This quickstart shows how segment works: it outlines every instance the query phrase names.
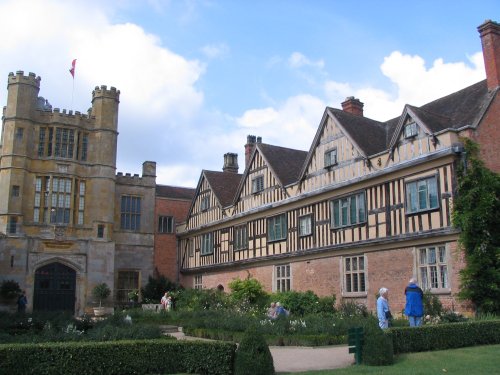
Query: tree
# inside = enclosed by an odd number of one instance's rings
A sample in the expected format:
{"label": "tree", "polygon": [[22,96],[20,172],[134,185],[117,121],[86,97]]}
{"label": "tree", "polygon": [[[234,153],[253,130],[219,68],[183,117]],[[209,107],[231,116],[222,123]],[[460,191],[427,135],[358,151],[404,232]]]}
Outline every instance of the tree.
{"label": "tree", "polygon": [[476,312],[500,313],[500,181],[500,175],[487,169],[479,158],[479,146],[470,140],[464,140],[467,159],[458,169],[458,188],[454,202],[453,221],[454,225],[461,229],[459,243],[465,255],[466,265],[460,273],[461,281],[459,296],[464,299],[470,300],[476,307]]}
{"label": "tree", "polygon": [[105,282],[100,284],[96,285],[93,290],[92,293],[94,297],[95,298],[99,300],[99,307],[103,306],[102,305],[102,300],[104,300],[108,298],[111,292],[111,291]]}

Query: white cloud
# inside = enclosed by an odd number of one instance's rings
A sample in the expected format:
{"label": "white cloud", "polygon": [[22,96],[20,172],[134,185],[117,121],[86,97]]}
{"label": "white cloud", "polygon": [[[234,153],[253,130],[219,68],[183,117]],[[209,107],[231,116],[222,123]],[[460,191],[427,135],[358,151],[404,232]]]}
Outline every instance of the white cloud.
{"label": "white cloud", "polygon": [[426,68],[424,60],[419,56],[412,56],[403,54],[397,50],[386,57],[381,65],[381,71],[394,84],[394,90],[390,92],[367,86],[354,87],[352,84],[329,81],[325,83],[325,92],[332,106],[337,107],[348,96],[355,96],[365,104],[364,109],[365,116],[384,121],[397,116],[401,113],[405,104],[410,104],[419,106],[459,90],[479,81],[485,78],[482,54],[479,52],[468,58],[469,64],[463,62],[451,63],[444,62],[441,58],[435,60],[430,68]]}
{"label": "white cloud", "polygon": [[223,43],[218,43],[220,44],[212,44],[204,46],[201,50],[205,55],[208,59],[222,58],[226,57],[229,53],[230,49],[227,45]]}
{"label": "white cloud", "polygon": [[301,68],[306,66],[310,67],[323,68],[324,66],[324,62],[323,60],[313,61],[309,59],[304,55],[298,52],[293,52],[289,58],[288,61],[289,66],[293,68]]}

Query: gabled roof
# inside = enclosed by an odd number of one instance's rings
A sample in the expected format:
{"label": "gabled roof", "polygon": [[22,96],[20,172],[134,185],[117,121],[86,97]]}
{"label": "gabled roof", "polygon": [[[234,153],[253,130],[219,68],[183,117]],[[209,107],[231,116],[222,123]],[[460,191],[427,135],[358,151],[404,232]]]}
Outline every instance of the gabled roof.
{"label": "gabled roof", "polygon": [[204,175],[208,182],[213,192],[220,204],[222,209],[231,205],[240,182],[242,175],[233,172],[205,171],[204,170]]}
{"label": "gabled roof", "polygon": [[156,185],[156,196],[159,197],[169,198],[173,199],[192,200],[194,196],[196,189],[192,188],[179,187],[166,185]]}
{"label": "gabled roof", "polygon": [[288,148],[268,144],[258,143],[257,147],[267,163],[269,168],[273,171],[275,176],[279,181],[283,187],[288,185],[297,181],[300,175],[300,172],[308,153],[305,151]]}

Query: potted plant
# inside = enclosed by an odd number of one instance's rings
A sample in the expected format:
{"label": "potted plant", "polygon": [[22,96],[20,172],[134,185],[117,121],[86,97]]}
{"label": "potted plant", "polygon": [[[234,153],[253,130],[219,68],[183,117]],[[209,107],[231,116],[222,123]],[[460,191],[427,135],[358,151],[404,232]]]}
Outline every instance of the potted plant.
{"label": "potted plant", "polygon": [[99,300],[99,307],[94,307],[94,315],[97,316],[103,316],[105,313],[105,309],[102,305],[102,301],[108,298],[111,292],[110,288],[108,287],[106,283],[101,283],[97,285],[93,289],[92,293],[94,297],[95,298]]}

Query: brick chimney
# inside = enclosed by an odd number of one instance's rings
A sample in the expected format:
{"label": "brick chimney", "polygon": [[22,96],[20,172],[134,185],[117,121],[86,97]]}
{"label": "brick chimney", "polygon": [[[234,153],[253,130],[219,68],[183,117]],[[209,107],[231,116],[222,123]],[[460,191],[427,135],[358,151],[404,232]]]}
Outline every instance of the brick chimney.
{"label": "brick chimney", "polygon": [[348,97],[347,97],[345,101],[341,103],[343,111],[350,113],[354,115],[363,117],[363,108],[364,104],[358,99],[352,96]]}
{"label": "brick chimney", "polygon": [[251,156],[256,143],[262,143],[262,138],[251,135],[247,135],[247,142],[245,145],[245,167],[247,167],[250,161]]}
{"label": "brick chimney", "polygon": [[482,43],[483,55],[486,73],[488,91],[500,86],[500,24],[490,20],[486,20],[483,24],[478,27]]}
{"label": "brick chimney", "polygon": [[234,153],[228,153],[224,154],[224,165],[222,171],[227,172],[238,173],[239,166],[238,165],[238,154]]}

